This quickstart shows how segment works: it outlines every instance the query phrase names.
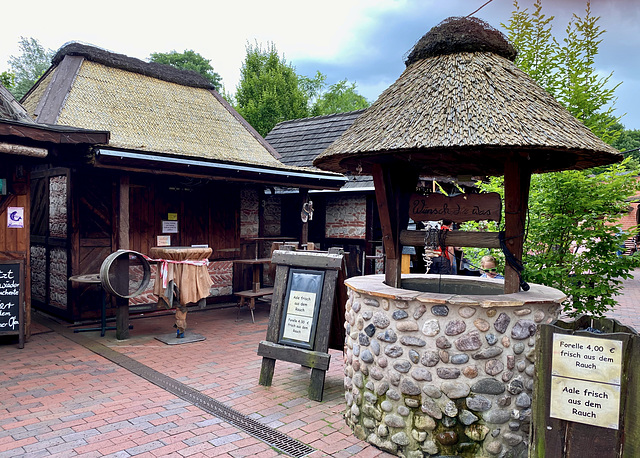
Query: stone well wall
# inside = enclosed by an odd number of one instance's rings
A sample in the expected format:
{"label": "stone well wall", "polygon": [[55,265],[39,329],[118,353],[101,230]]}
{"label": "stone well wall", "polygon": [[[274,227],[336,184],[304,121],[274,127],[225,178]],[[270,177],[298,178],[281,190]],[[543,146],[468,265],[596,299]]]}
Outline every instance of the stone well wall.
{"label": "stone well wall", "polygon": [[[565,296],[559,290],[532,284],[530,291],[507,295],[494,293],[503,286],[497,280],[449,276],[407,275],[412,282],[416,277],[441,282],[473,282],[481,287],[493,288],[494,294],[473,295],[430,293],[392,288],[383,284],[383,274],[347,279],[349,297],[346,306],[345,378],[346,422],[358,437],[386,451],[406,457],[441,455],[466,456],[527,456],[534,371],[534,349],[537,324],[555,321]],[[457,286],[449,290],[461,290]]]}

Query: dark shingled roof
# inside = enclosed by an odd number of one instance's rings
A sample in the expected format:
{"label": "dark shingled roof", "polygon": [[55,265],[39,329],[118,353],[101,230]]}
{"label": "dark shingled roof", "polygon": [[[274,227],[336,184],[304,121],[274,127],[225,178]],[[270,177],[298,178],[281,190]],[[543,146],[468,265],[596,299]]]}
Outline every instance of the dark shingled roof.
{"label": "dark shingled roof", "polygon": [[[313,160],[347,130],[351,125],[365,110],[357,110],[349,112],[285,121],[278,124],[271,130],[265,138],[281,156],[280,161],[288,165],[313,168]],[[341,189],[351,191],[360,189],[365,190],[373,190],[373,182],[371,176],[351,176]]]}
{"label": "dark shingled roof", "polygon": [[278,124],[271,130],[265,138],[281,156],[281,162],[290,165],[305,167],[312,167],[314,158],[331,145],[365,110],[355,110],[357,111],[285,121]]}

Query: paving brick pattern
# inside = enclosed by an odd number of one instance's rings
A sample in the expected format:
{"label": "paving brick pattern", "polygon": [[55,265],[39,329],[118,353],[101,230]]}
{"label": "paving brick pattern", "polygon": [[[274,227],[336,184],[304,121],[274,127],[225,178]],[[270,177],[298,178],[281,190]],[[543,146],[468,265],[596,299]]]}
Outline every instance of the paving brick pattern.
{"label": "paving brick pattern", "polygon": [[[253,456],[258,458],[282,455],[278,451],[235,427],[182,400],[36,322],[32,327],[33,335],[21,351],[15,344],[1,345],[0,353],[0,457],[80,456],[89,457],[238,457]],[[205,335],[206,341],[179,345],[166,345],[154,337],[173,332],[173,316],[155,315],[132,320],[131,339],[117,342],[114,330],[101,339],[98,331],[83,334],[128,356],[316,449],[310,456],[355,457],[371,458],[392,456],[355,438],[343,421],[343,361],[341,351],[331,350],[331,364],[326,376],[323,402],[310,401],[306,395],[311,370],[278,360],[271,388],[258,385],[261,360],[256,353],[258,342],[265,337],[268,319],[268,306],[258,305],[253,324],[246,308],[239,310],[233,308],[202,311],[188,315],[189,331]],[[634,310],[640,301],[640,269],[632,279],[625,281],[624,294],[619,297],[620,305],[610,316],[640,330],[640,315]]]}

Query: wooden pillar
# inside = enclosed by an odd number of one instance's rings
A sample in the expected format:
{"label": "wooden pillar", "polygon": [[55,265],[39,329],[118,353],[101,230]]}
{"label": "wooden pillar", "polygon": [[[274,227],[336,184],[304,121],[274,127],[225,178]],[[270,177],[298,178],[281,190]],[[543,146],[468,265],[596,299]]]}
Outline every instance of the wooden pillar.
{"label": "wooden pillar", "polygon": [[[526,220],[531,174],[529,165],[523,157],[515,156],[506,161],[504,178],[505,198],[505,236],[506,246],[516,259],[522,262],[524,235]],[[505,273],[504,293],[508,294],[518,292],[520,287],[518,272],[506,262]]]}
{"label": "wooden pillar", "polygon": [[[118,231],[117,235],[118,241],[118,249],[129,250],[129,230],[130,226],[129,213],[129,190],[130,184],[128,175],[121,175],[119,186],[119,196]],[[129,300],[125,298],[116,298],[117,307],[116,316],[116,339],[121,340],[129,339]],[[121,263],[123,266],[122,270],[118,272],[118,278],[123,276],[122,281],[128,282],[128,263]],[[126,272],[123,270],[126,264]]]}
{"label": "wooden pillar", "polygon": [[391,167],[374,164],[372,172],[375,187],[376,201],[380,218],[385,254],[385,284],[394,287],[401,287],[401,256],[402,250],[399,239],[401,230],[406,229],[408,221],[409,197],[414,190],[419,176],[415,170],[408,167]]}
{"label": "wooden pillar", "polygon": [[[308,221],[302,221],[301,233],[300,238],[300,246],[305,245],[308,243],[309,224]],[[302,209],[303,205],[309,201],[309,190],[307,189],[300,188],[299,191],[301,197],[301,201],[300,208]]]}

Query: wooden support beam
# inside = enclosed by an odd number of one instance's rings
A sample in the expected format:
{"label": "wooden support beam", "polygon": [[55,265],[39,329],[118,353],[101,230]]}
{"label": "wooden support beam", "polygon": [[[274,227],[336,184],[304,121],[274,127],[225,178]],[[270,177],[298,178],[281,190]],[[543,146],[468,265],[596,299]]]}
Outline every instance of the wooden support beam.
{"label": "wooden support beam", "polygon": [[[500,248],[499,235],[497,232],[483,232],[461,231],[447,231],[443,233],[445,246],[467,247],[490,248]],[[425,231],[413,230],[403,230],[400,234],[400,243],[404,246],[424,246]]]}
{"label": "wooden support beam", "polygon": [[[531,175],[531,169],[524,158],[517,156],[509,159],[505,164],[504,184],[505,194],[505,240],[507,248],[517,260],[522,261],[524,236],[526,221]],[[518,272],[507,263],[505,263],[505,275],[504,294],[517,293],[520,288]]]}
{"label": "wooden support beam", "polygon": [[415,188],[418,178],[418,172],[408,167],[393,167],[374,164],[372,171],[375,189],[376,201],[380,218],[385,254],[385,283],[390,286],[400,287],[401,281],[401,248],[399,239],[401,230],[405,229],[408,222],[409,199]]}
{"label": "wooden support beam", "polygon": [[[130,183],[128,175],[121,175],[119,187],[118,240],[118,249],[129,250],[129,229],[130,225],[129,216],[129,193]],[[116,298],[117,307],[116,316],[116,339],[121,340],[129,339],[129,300],[125,298]],[[126,271],[123,270],[118,272],[119,281],[126,282],[127,286],[129,281],[128,263],[120,263],[126,266]]]}

